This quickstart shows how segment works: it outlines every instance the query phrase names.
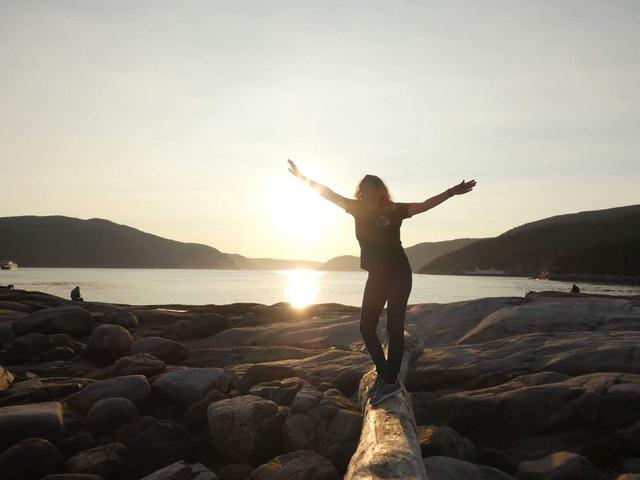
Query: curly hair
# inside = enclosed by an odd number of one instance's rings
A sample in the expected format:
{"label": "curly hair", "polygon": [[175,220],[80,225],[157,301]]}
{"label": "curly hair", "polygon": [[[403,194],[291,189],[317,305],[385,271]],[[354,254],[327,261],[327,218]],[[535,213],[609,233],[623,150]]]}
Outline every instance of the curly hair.
{"label": "curly hair", "polygon": [[390,193],[388,188],[381,178],[375,175],[367,174],[360,181],[357,186],[353,197],[357,200],[363,200],[363,190],[365,185],[369,184],[373,185],[377,189],[383,190],[383,195],[381,201],[382,205],[386,205],[392,201]]}

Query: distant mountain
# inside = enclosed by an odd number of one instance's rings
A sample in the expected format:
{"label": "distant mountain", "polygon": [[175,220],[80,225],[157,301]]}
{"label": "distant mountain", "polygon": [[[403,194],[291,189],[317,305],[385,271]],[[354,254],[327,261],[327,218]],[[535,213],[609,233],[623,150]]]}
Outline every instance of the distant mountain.
{"label": "distant mountain", "polygon": [[246,269],[281,269],[307,266],[314,269],[321,262],[308,262],[292,260],[254,259],[235,254],[227,254],[207,245],[174,241],[106,220],[94,219],[85,220],[61,216],[22,216],[0,218],[0,260],[4,258],[14,260],[21,267],[78,267],[111,268],[211,268]]}
{"label": "distant mountain", "polygon": [[[484,269],[496,268],[512,275],[536,275],[556,269],[561,269],[567,274],[567,269],[576,268],[580,261],[585,262],[611,248],[612,244],[630,241],[640,236],[640,205],[633,205],[602,210],[581,212],[551,217],[526,224],[507,231],[495,238],[483,239],[434,260],[418,271],[422,273],[458,274],[477,268]],[[617,270],[615,263],[605,264],[598,267],[605,270]],[[640,264],[636,263],[630,266],[633,271],[632,275],[640,275]]]}
{"label": "distant mountain", "polygon": [[[435,242],[423,242],[406,248],[405,250],[413,271],[417,271],[423,266],[432,260],[444,254],[458,249],[477,241],[478,239],[467,238]],[[331,271],[340,270],[360,270],[360,261],[359,256],[345,255],[332,258],[319,267],[320,270],[327,270]]]}

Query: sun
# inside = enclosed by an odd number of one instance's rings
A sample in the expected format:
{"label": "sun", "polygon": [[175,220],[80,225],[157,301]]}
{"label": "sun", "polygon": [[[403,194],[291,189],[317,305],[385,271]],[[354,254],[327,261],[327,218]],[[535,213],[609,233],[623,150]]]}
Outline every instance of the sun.
{"label": "sun", "polygon": [[295,241],[314,241],[325,233],[333,215],[335,219],[335,206],[319,195],[319,193],[293,176],[289,176],[278,180],[270,184],[269,191],[267,196],[269,204],[268,208],[273,221],[273,228],[280,234],[285,235]]}

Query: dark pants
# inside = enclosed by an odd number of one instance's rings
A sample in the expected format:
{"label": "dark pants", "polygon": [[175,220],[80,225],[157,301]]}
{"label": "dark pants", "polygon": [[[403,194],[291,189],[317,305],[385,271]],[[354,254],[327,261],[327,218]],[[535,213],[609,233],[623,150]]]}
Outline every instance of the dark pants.
{"label": "dark pants", "polygon": [[[402,265],[379,272],[369,272],[364,291],[361,311],[360,330],[366,347],[376,367],[378,374],[383,376],[384,380],[389,383],[394,382],[400,369],[404,352],[404,328],[406,307],[412,286],[412,273],[409,265]],[[376,331],[379,319],[384,307],[387,301],[387,331],[389,340],[388,351],[388,358],[385,358],[382,346]]]}

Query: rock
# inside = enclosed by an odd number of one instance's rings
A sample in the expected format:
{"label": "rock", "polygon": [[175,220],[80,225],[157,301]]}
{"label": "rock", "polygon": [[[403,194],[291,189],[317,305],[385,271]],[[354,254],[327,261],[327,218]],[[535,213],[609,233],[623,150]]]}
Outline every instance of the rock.
{"label": "rock", "polygon": [[207,410],[210,404],[214,402],[226,399],[228,397],[214,388],[208,392],[201,400],[189,407],[184,416],[184,423],[190,428],[196,429],[206,425],[207,421]]}
{"label": "rock", "polygon": [[24,439],[31,437],[35,437],[50,440],[56,440],[62,432],[63,422],[63,411],[60,402],[45,402],[32,404],[2,407],[0,409],[0,451]]}
{"label": "rock", "polygon": [[105,480],[113,478],[116,478],[124,472],[126,465],[127,448],[121,443],[113,443],[80,452],[71,457],[66,464],[66,468],[69,473],[96,474],[102,476]]}
{"label": "rock", "polygon": [[14,480],[39,480],[46,475],[62,472],[64,469],[65,460],[63,456],[48,440],[40,438],[27,438],[17,443],[0,454],[0,470],[3,478]]}
{"label": "rock", "polygon": [[350,369],[344,371],[331,380],[330,383],[343,393],[345,396],[350,397],[358,391],[361,378],[366,373],[366,369]]}
{"label": "rock", "polygon": [[219,480],[244,480],[248,479],[250,474],[254,469],[253,465],[241,464],[229,464],[220,468],[217,472]]}
{"label": "rock", "polygon": [[211,404],[207,411],[210,440],[216,454],[226,463],[246,463],[254,465],[259,465],[281,453],[281,437],[283,417],[278,414],[278,406],[273,402],[251,395],[245,395],[216,402]]}
{"label": "rock", "polygon": [[418,426],[418,438],[420,442],[422,457],[437,456],[445,456],[473,462],[476,458],[476,451],[472,441],[463,437],[450,427],[430,425],[431,426]]}
{"label": "rock", "polygon": [[4,391],[10,387],[14,380],[14,375],[9,371],[5,369],[0,366],[0,392]]}
{"label": "rock", "polygon": [[89,474],[81,474],[66,473],[62,474],[58,474],[48,475],[40,480],[103,480],[103,477],[99,475]]}
{"label": "rock", "polygon": [[428,478],[432,480],[514,480],[514,477],[491,467],[476,464],[462,460],[443,456],[434,456],[423,459]]}
{"label": "rock", "polygon": [[640,474],[629,473],[625,473],[616,477],[616,480],[640,480]]}
{"label": "rock", "polygon": [[47,336],[41,333],[30,333],[17,338],[11,342],[4,355],[5,361],[10,364],[19,364],[37,358],[46,350],[49,345],[49,342]]}
{"label": "rock", "polygon": [[102,320],[104,324],[112,324],[122,326],[128,330],[135,329],[139,328],[139,323],[137,317],[131,312],[123,310],[112,310],[104,314]]}
{"label": "rock", "polygon": [[127,355],[131,350],[133,343],[133,338],[126,328],[118,325],[104,324],[97,327],[92,331],[87,344],[87,356],[90,361],[100,364],[110,364],[119,358]]}
{"label": "rock", "polygon": [[524,461],[520,462],[515,476],[520,480],[572,480],[577,478],[587,480],[598,480],[599,476],[598,472],[588,460],[582,456],[572,452],[565,451],[554,453],[538,460]]}
{"label": "rock", "polygon": [[87,411],[97,401],[104,398],[113,397],[122,397],[127,399],[139,406],[145,401],[151,392],[151,387],[146,377],[142,375],[128,375],[95,382],[87,385],[80,391],[66,398],[65,402],[69,405],[82,411]]}
{"label": "rock", "polygon": [[621,470],[627,473],[640,473],[640,458],[632,457],[627,457],[622,460],[621,465]]}
{"label": "rock", "polygon": [[70,347],[64,346],[58,346],[50,349],[45,352],[41,357],[43,361],[69,360],[75,357],[75,353]]}
{"label": "rock", "polygon": [[144,477],[140,480],[192,480],[192,470],[190,466],[183,461],[178,461],[152,473]]}
{"label": "rock", "polygon": [[286,406],[291,405],[297,393],[304,386],[304,381],[298,377],[294,377],[281,380],[276,380],[269,382],[260,383],[254,386],[250,389],[249,394],[261,397],[274,402],[279,405]]}
{"label": "rock", "polygon": [[176,363],[186,359],[189,355],[189,349],[184,345],[172,340],[159,337],[144,337],[135,341],[132,348],[132,353],[148,353],[167,363]]}
{"label": "rock", "polygon": [[190,433],[182,426],[166,420],[160,421],[152,417],[139,417],[120,428],[116,433],[116,439],[123,441],[131,455],[130,465],[134,468],[130,473],[137,478],[147,475],[165,466],[181,460],[191,461],[194,454],[194,447]]}
{"label": "rock", "polygon": [[75,336],[80,336],[88,334],[92,328],[91,312],[77,306],[61,306],[63,307],[49,308],[37,311],[25,317],[18,319],[14,322],[12,327],[16,335],[22,335],[34,332],[47,334],[56,333],[69,333]]}
{"label": "rock", "polygon": [[283,431],[286,451],[311,450],[330,460],[340,472],[344,472],[357,447],[362,425],[362,418],[358,406],[346,398],[338,390],[332,389],[322,392],[305,385],[297,394],[288,412]]}
{"label": "rock", "polygon": [[133,375],[138,374],[150,377],[164,373],[166,370],[166,366],[163,361],[148,353],[139,353],[119,358],[115,363],[113,367],[113,376]]}
{"label": "rock", "polygon": [[201,464],[189,464],[183,461],[178,461],[152,473],[152,474],[146,476],[141,480],[216,480],[219,478],[216,475]]}
{"label": "rock", "polygon": [[172,339],[179,340],[188,339],[192,337],[193,330],[193,326],[191,321],[187,319],[182,319],[184,320],[179,320],[171,324],[164,327],[162,331],[163,336]]}
{"label": "rock", "polygon": [[255,480],[339,480],[339,475],[332,463],[323,457],[313,452],[301,450],[281,455],[258,467],[251,472],[250,479]]}
{"label": "rock", "polygon": [[171,402],[184,408],[187,408],[201,400],[208,391],[214,388],[219,391],[223,392],[228,391],[230,382],[229,378],[222,369],[216,368],[189,368],[191,369],[179,370],[163,374],[153,382],[153,390]]}
{"label": "rock", "polygon": [[296,371],[289,367],[280,365],[264,364],[258,364],[250,367],[246,372],[242,378],[239,388],[243,393],[248,393],[253,386],[257,384],[277,380],[281,380],[292,377],[298,377]]}
{"label": "rock", "polygon": [[120,397],[111,397],[96,401],[89,409],[86,420],[88,426],[94,431],[99,432],[113,431],[137,416],[138,412],[137,408],[130,400]]}
{"label": "rock", "polygon": [[59,440],[55,445],[58,449],[65,457],[69,457],[81,451],[91,449],[97,447],[98,445],[93,435],[89,433],[81,431],[71,436]]}
{"label": "rock", "polygon": [[37,377],[22,381],[14,382],[10,390],[4,391],[5,395],[0,396],[0,406],[5,406],[22,404],[39,403],[60,400],[67,396],[79,391],[90,380],[84,379],[78,379],[63,377]]}

